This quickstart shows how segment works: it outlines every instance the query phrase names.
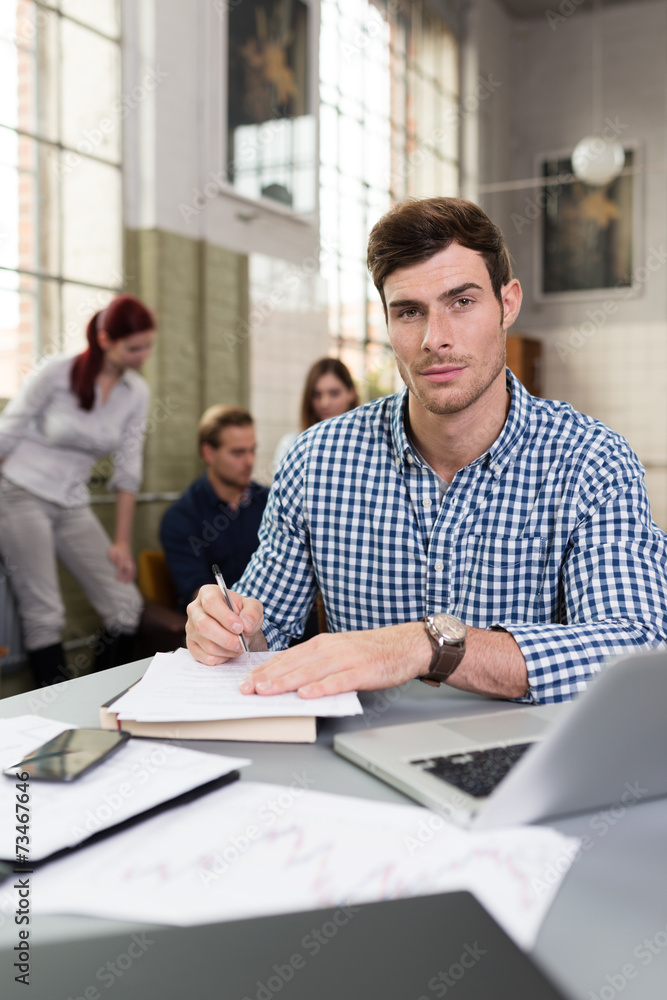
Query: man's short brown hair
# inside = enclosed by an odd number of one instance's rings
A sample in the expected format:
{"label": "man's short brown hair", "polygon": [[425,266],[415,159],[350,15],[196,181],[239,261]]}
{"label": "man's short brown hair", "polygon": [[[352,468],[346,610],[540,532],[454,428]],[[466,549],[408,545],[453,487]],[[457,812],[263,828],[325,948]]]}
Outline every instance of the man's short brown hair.
{"label": "man's short brown hair", "polygon": [[387,315],[384,282],[395,270],[424,262],[454,243],[480,253],[486,264],[494,294],[502,306],[501,289],[513,278],[509,253],[501,231],[475,203],[457,198],[435,197],[423,199],[410,199],[395,206],[376,223],[369,236],[367,263]]}
{"label": "man's short brown hair", "polygon": [[220,445],[222,432],[226,427],[233,426],[238,427],[251,426],[255,423],[250,413],[246,409],[229,405],[216,404],[208,408],[201,417],[198,426],[198,441],[200,453],[203,445],[207,444],[216,449]]}

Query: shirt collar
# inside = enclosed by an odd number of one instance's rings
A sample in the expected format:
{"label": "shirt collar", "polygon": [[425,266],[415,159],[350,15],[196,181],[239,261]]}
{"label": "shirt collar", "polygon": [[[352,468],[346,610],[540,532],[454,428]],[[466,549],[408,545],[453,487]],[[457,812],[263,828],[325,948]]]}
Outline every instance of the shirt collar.
{"label": "shirt collar", "polygon": [[402,472],[406,462],[423,466],[423,462],[412,447],[406,434],[404,416],[407,400],[408,391],[406,386],[393,397],[390,419],[391,436],[395,463],[398,471]]}
{"label": "shirt collar", "polygon": [[521,383],[510,370],[506,369],[507,388],[511,395],[510,407],[506,421],[501,433],[485,454],[478,461],[486,460],[488,466],[493,476],[497,479],[514,458],[521,447],[527,431],[532,407],[532,397]]}
{"label": "shirt collar", "polygon": [[223,499],[218,496],[211,483],[206,472],[201,476],[211,503],[216,506],[223,504],[231,510],[236,511],[250,502],[255,484],[252,481],[244,490],[237,506],[233,506]]}
{"label": "shirt collar", "polygon": [[[506,369],[507,388],[511,395],[510,407],[506,421],[500,434],[488,450],[470,465],[485,462],[494,478],[499,478],[520,447],[529,421],[532,404],[532,397],[509,369]],[[410,465],[424,466],[423,460],[411,445],[405,430],[404,414],[407,403],[408,390],[405,386],[393,399],[390,420],[392,442],[397,470],[403,471],[406,462]]]}

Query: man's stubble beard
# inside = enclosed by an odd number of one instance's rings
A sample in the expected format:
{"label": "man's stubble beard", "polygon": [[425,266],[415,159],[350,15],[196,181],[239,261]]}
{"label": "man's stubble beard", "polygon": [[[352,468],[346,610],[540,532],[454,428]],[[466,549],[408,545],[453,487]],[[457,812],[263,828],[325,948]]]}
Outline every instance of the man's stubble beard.
{"label": "man's stubble beard", "polygon": [[506,365],[506,354],[505,331],[501,326],[502,339],[499,343],[500,350],[491,375],[474,377],[466,389],[453,388],[449,383],[433,384],[434,393],[424,393],[419,385],[418,380],[422,370],[439,365],[465,365],[468,371],[473,371],[467,364],[471,359],[463,357],[434,357],[420,369],[413,372],[395,356],[396,362],[400,377],[422,407],[429,412],[438,415],[445,415],[462,411],[477,401],[497,378]]}

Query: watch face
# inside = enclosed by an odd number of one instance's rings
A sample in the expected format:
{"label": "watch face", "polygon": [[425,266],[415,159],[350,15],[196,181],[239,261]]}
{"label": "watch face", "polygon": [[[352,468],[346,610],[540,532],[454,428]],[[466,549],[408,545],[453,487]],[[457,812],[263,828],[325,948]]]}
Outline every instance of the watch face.
{"label": "watch face", "polygon": [[461,642],[466,637],[466,626],[456,617],[447,613],[441,612],[432,616],[432,627],[431,631],[446,644],[455,644]]}

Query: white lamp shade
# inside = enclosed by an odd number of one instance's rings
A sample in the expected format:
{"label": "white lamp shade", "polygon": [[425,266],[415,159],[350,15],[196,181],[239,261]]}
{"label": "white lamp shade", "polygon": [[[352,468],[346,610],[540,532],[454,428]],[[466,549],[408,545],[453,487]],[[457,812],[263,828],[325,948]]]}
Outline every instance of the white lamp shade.
{"label": "white lamp shade", "polygon": [[576,177],[587,184],[601,186],[607,184],[618,176],[622,170],[625,162],[625,153],[622,146],[616,142],[609,142],[599,136],[587,136],[577,144],[572,154],[572,163],[573,171]]}

